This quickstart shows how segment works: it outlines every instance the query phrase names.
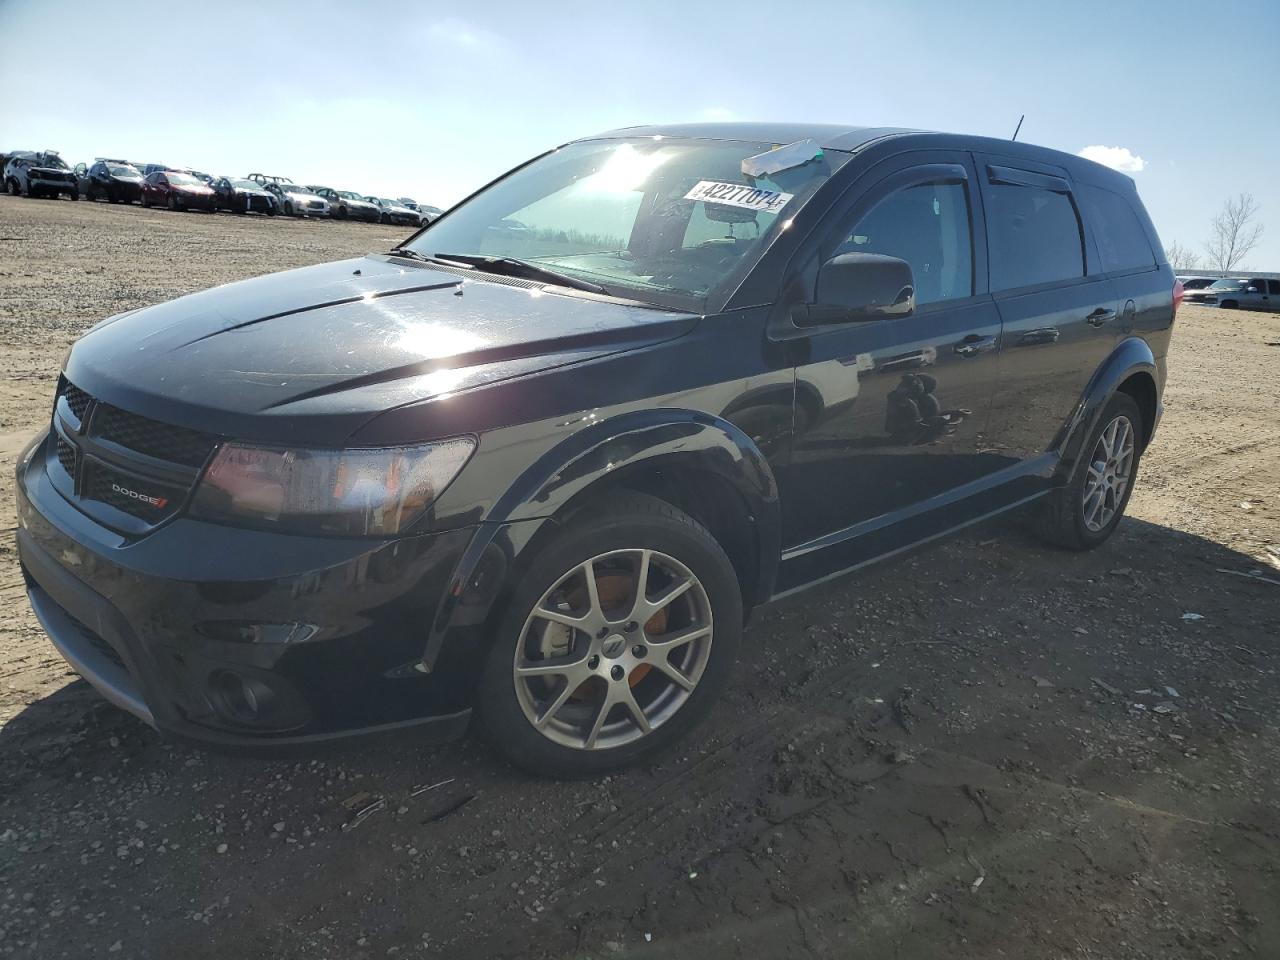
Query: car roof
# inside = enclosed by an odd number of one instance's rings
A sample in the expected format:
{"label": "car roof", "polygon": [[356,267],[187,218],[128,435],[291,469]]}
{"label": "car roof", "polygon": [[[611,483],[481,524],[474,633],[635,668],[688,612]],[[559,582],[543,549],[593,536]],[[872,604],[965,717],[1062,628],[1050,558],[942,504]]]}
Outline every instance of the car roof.
{"label": "car roof", "polygon": [[661,137],[768,142],[783,144],[806,139],[814,139],[825,149],[854,150],[873,140],[890,135],[913,132],[904,128],[868,127],[827,124],[773,122],[733,122],[729,123],[696,123],[645,125],[614,129],[585,139],[607,139],[623,137]]}
{"label": "car roof", "polygon": [[1114,186],[1121,183],[1133,186],[1132,178],[1111,168],[1076,155],[1029,143],[989,137],[899,127],[777,122],[711,122],[706,123],[660,124],[619,128],[580,139],[591,140],[657,136],[675,138],[752,141],[784,144],[811,138],[825,149],[854,152],[878,142],[890,139],[901,141],[903,148],[969,150],[1055,164],[1068,170],[1078,179]]}

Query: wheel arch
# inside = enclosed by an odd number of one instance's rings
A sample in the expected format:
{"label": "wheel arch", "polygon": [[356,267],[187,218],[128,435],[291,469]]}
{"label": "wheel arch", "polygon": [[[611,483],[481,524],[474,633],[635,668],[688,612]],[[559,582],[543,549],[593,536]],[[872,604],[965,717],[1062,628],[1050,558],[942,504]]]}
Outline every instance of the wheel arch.
{"label": "wheel arch", "polygon": [[509,587],[542,544],[582,508],[620,489],[642,492],[670,502],[706,527],[730,557],[742,587],[744,611],[771,595],[781,547],[781,516],[776,479],[762,452],[742,430],[727,420],[692,410],[662,409],[615,417],[578,431],[547,452],[525,470],[486,515],[453,572],[429,630],[422,664],[430,670],[451,640],[462,611],[465,624],[481,627],[479,634],[501,613]]}
{"label": "wheel arch", "polygon": [[1081,454],[1081,448],[1113,395],[1119,391],[1130,395],[1137,403],[1144,416],[1143,444],[1149,443],[1159,414],[1159,400],[1163,377],[1161,366],[1145,341],[1138,337],[1130,337],[1119,344],[1098,368],[1089,383],[1070,421],[1063,431],[1057,446],[1061,457],[1057,478],[1062,482],[1070,477]]}

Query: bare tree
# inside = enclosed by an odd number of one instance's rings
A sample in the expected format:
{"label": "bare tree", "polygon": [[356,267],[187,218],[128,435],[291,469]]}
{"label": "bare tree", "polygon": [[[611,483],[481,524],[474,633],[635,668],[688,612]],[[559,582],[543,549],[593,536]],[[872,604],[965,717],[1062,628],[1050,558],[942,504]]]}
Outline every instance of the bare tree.
{"label": "bare tree", "polygon": [[1255,221],[1260,207],[1251,194],[1241,193],[1236,199],[1229,198],[1225,201],[1222,209],[1212,222],[1211,235],[1205,246],[1210,265],[1224,273],[1231,272],[1241,265],[1243,260],[1260,241],[1263,231],[1263,225]]}
{"label": "bare tree", "polygon": [[1200,257],[1190,247],[1184,247],[1175,241],[1165,250],[1167,262],[1178,273],[1198,268],[1200,264]]}

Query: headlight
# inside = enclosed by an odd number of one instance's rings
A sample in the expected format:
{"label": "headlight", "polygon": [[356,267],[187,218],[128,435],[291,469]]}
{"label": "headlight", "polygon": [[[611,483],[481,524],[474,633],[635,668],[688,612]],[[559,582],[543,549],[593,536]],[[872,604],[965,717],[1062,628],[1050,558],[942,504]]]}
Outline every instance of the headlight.
{"label": "headlight", "polygon": [[306,450],[232,444],[222,445],[200,483],[191,509],[194,515],[303,533],[353,535],[386,535],[399,533],[413,524],[463,467],[476,446],[472,438],[458,438],[420,446],[392,448],[355,448],[343,450]]}

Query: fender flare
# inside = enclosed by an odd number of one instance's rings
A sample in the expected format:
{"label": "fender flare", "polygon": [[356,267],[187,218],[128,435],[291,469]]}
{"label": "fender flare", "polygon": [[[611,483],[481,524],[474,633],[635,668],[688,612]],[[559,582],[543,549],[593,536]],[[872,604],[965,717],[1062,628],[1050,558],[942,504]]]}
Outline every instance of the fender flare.
{"label": "fender flare", "polygon": [[1104,409],[1119,387],[1135,373],[1146,373],[1153,379],[1159,396],[1162,384],[1162,371],[1148,344],[1140,337],[1129,337],[1121,342],[1096,370],[1072,416],[1054,447],[1059,451],[1060,459],[1055,478],[1055,482],[1065,482],[1073,473],[1084,443],[1095,427]]}
{"label": "fender flare", "polygon": [[[431,624],[422,663],[423,670],[432,669],[457,619],[473,627],[487,622],[511,570],[532,540],[564,508],[601,483],[653,468],[687,468],[713,473],[729,483],[742,496],[752,522],[757,559],[749,594],[761,599],[771,595],[781,550],[781,511],[776,477],[760,449],[739,427],[722,418],[693,410],[666,408],[624,414],[581,428],[545,453],[526,469],[488,511],[456,565]],[[595,414],[587,412],[582,419],[590,421]]]}

